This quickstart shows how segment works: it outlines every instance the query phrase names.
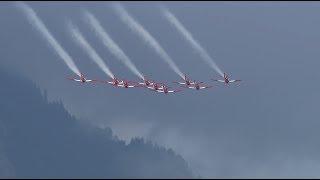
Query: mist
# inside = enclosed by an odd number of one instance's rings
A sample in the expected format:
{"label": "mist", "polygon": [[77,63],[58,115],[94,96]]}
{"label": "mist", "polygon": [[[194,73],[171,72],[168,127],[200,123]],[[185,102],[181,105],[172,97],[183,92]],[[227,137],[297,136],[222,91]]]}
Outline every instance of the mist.
{"label": "mist", "polygon": [[[314,77],[320,76],[319,67],[320,26],[318,22],[320,15],[320,3],[280,3],[266,2],[262,3],[238,2],[162,2],[176,16],[201,44],[223,70],[227,69],[232,74],[239,76],[244,81],[240,84],[228,86],[210,81],[212,73],[216,74],[201,58],[162,15],[158,5],[145,2],[121,2],[156,38],[184,72],[188,72],[192,78],[211,82],[215,87],[207,91],[194,92],[186,90],[173,96],[164,96],[138,88],[129,90],[99,86],[80,86],[65,79],[66,68],[51,49],[46,47],[46,42],[26,21],[19,9],[8,2],[0,6],[1,38],[1,67],[8,71],[15,71],[28,77],[44,90],[47,90],[50,101],[61,101],[71,114],[97,126],[112,128],[117,136],[129,142],[132,137],[139,136],[149,139],[153,142],[169,147],[186,159],[193,170],[205,178],[216,177],[227,178],[240,177],[320,177],[320,160],[318,154],[320,147],[318,141],[320,123],[318,109],[320,100],[318,83],[314,83]],[[108,32],[143,73],[149,73],[163,81],[170,81],[171,69],[157,57],[155,53],[117,17],[112,8],[113,3],[99,2],[86,3],[44,2],[35,3],[27,2],[37,13],[59,42],[69,53],[79,68],[96,77],[104,75],[94,62],[75,44],[65,31],[64,17],[70,18],[115,74],[120,71],[123,77],[129,77],[133,74],[116,60],[112,60],[112,55],[83,21],[81,7],[94,14]],[[277,81],[280,76],[283,81]]]}

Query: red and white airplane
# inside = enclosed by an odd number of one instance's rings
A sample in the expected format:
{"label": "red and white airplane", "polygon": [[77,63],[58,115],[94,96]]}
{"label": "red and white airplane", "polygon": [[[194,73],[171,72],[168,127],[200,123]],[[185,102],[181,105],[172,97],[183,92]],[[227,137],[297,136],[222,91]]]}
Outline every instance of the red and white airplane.
{"label": "red and white airplane", "polygon": [[163,89],[153,90],[157,92],[166,94],[171,93],[175,93],[181,91],[180,89],[176,90],[169,90],[169,87],[165,86],[166,85],[162,85],[161,84],[162,88]]}
{"label": "red and white airplane", "polygon": [[116,87],[129,88],[140,87],[142,86],[129,84],[131,83],[131,81],[121,80],[118,79],[114,77],[113,79],[112,77],[112,81],[102,81],[100,82],[108,83]]}
{"label": "red and white airplane", "polygon": [[200,85],[204,82],[198,82],[200,83],[196,83],[192,85],[188,86],[187,87],[187,88],[199,90],[214,87],[212,86],[206,86]]}
{"label": "red and white airplane", "polygon": [[231,80],[227,74],[225,72],[223,77],[224,79],[223,80],[219,80],[213,79],[213,81],[221,82],[226,84],[227,86],[227,84],[241,81],[242,80]]}
{"label": "red and white airplane", "polygon": [[139,82],[138,84],[139,84],[146,87],[153,86],[154,82],[150,80],[145,77],[143,77],[143,82]]}
{"label": "red and white airplane", "polygon": [[152,90],[163,90],[164,88],[164,84],[162,83],[157,83],[151,80],[148,80],[148,79],[144,77],[143,82],[141,82],[138,84]]}
{"label": "red and white airplane", "polygon": [[189,85],[195,85],[196,83],[190,79],[185,75],[184,74],[184,79],[183,77],[184,82],[173,82],[181,85],[191,86]]}
{"label": "red and white airplane", "polygon": [[142,80],[143,80],[143,82],[139,82],[138,84],[143,87],[145,87],[149,89],[154,90],[163,89],[163,87],[161,83],[157,83],[153,81],[148,79],[144,76]]}
{"label": "red and white airplane", "polygon": [[72,80],[83,83],[92,82],[98,81],[96,80],[92,80],[86,79],[82,73],[81,73],[79,77],[79,79],[73,78],[69,78],[69,77],[66,79]]}
{"label": "red and white airplane", "polygon": [[199,90],[201,89],[210,88],[213,86],[204,86],[200,85],[204,82],[197,82],[190,79],[185,75],[184,76],[184,81],[186,82],[175,82],[173,83],[177,83],[181,85],[185,85],[182,87],[193,89]]}
{"label": "red and white airplane", "polygon": [[156,90],[164,90],[165,86],[163,83],[157,83],[153,82],[152,85],[148,86],[145,86],[149,89],[158,91]]}

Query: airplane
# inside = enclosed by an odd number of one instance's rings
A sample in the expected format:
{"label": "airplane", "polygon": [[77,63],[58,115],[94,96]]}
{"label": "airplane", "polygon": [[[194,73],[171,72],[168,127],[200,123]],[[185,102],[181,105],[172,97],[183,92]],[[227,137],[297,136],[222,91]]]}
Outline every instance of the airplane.
{"label": "airplane", "polygon": [[143,78],[143,82],[139,82],[138,84],[148,87],[153,85],[155,83],[153,81],[149,80],[144,76]]}
{"label": "airplane", "polygon": [[162,89],[154,90],[155,91],[161,93],[167,94],[170,93],[174,93],[182,91],[180,89],[176,90],[169,90],[169,87],[168,87],[164,85],[162,85]]}
{"label": "airplane", "polygon": [[223,78],[225,79],[222,80],[218,79],[220,80],[213,79],[213,81],[221,82],[226,84],[227,86],[227,84],[241,81],[242,80],[231,80],[227,74],[225,72]]}
{"label": "airplane", "polygon": [[102,81],[100,82],[108,83],[116,87],[131,88],[138,87],[142,87],[140,86],[136,85],[132,85],[128,84],[132,82],[131,81],[121,80],[118,79],[114,77],[113,79],[112,77],[112,81]]}
{"label": "airplane", "polygon": [[145,86],[149,89],[158,91],[156,90],[164,90],[165,86],[163,83],[157,83],[153,82],[152,85],[148,86]]}
{"label": "airplane", "polygon": [[201,86],[200,84],[204,83],[203,82],[199,82],[193,81],[190,79],[185,75],[184,76],[184,81],[186,82],[175,82],[173,83],[177,83],[181,85],[186,85],[182,87],[184,87],[192,89],[200,90],[201,89],[210,88],[213,86]]}
{"label": "airplane", "polygon": [[144,82],[137,83],[140,85],[152,90],[163,90],[164,84],[162,83],[157,83],[151,80],[148,80],[145,76],[143,79]]}
{"label": "airplane", "polygon": [[147,88],[153,90],[163,89],[163,85],[162,87],[161,83],[157,83],[153,81],[148,79],[144,76],[142,80],[144,81],[142,82],[137,83],[139,84],[139,85]]}
{"label": "airplane", "polygon": [[83,83],[92,82],[98,81],[96,80],[92,80],[86,79],[82,73],[81,73],[79,77],[81,77],[79,79],[73,78],[69,78],[69,77],[66,79],[72,80]]}
{"label": "airplane", "polygon": [[193,85],[196,83],[190,79],[185,75],[184,76],[183,80],[186,82],[174,82],[172,83],[176,83],[181,85],[185,85],[188,86]]}
{"label": "airplane", "polygon": [[209,88],[214,87],[212,86],[204,86],[200,85],[204,82],[198,82],[200,83],[196,83],[193,85],[188,86],[185,88],[196,89],[197,90]]}

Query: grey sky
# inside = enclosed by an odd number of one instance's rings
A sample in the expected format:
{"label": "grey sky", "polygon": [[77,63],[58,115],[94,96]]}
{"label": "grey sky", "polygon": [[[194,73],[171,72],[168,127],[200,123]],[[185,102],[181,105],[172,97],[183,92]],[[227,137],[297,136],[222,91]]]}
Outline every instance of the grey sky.
{"label": "grey sky", "polygon": [[[0,7],[0,60],[1,66],[5,66],[25,75],[37,83],[42,89],[46,89],[51,100],[62,100],[67,110],[78,117],[89,121],[99,126],[110,126],[119,137],[128,138],[135,136],[142,136],[155,142],[172,148],[187,160],[194,171],[205,177],[320,177],[319,140],[319,94],[320,86],[318,82],[320,59],[320,3],[316,2],[301,3],[268,2],[168,2],[163,3],[184,25],[210,54],[219,66],[233,77],[243,80],[240,85],[227,87],[217,84],[211,89],[200,91],[187,90],[173,96],[164,96],[142,89],[115,89],[108,85],[84,86],[68,81],[64,78],[72,73],[28,22],[12,3],[3,3]],[[93,13],[113,39],[132,60],[143,74],[154,80],[172,82],[178,78],[161,59],[124,25],[113,11],[109,3],[103,2],[84,3],[76,2],[27,2],[35,10],[53,35],[72,57],[80,70],[90,78],[108,78],[69,37],[65,19],[70,19],[76,24],[87,39],[119,78],[138,80],[125,67],[108,52],[81,17],[82,7]],[[187,74],[193,79],[209,82],[211,78],[217,77],[216,73],[203,62],[178,33],[162,16],[157,3],[145,2],[122,3],[126,8],[159,42],[183,72]]]}

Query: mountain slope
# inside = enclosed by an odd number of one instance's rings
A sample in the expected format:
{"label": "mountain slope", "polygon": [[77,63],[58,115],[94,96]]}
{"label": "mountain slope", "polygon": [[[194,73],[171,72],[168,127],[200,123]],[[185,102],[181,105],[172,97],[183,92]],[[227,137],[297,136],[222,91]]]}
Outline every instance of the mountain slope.
{"label": "mountain slope", "polygon": [[167,150],[140,139],[134,139],[127,145],[113,136],[110,128],[98,129],[81,123],[69,115],[63,107],[61,103],[48,103],[46,99],[34,85],[26,80],[0,71],[0,81],[3,82],[0,88],[1,99],[0,104],[0,134],[1,156],[7,161],[0,161],[0,177],[9,176],[5,174],[14,173],[15,177],[22,178],[136,178],[191,178],[192,174],[187,165],[181,156],[177,155],[171,150]]}

